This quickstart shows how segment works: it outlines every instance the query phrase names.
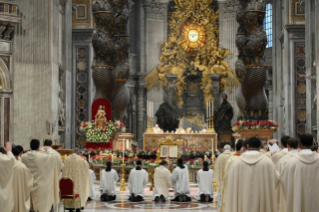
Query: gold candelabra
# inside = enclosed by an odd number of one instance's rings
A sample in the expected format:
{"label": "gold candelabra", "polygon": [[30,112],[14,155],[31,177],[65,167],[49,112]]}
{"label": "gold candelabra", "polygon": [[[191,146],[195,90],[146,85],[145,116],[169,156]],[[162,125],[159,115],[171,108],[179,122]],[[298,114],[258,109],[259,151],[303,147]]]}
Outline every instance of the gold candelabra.
{"label": "gold candelabra", "polygon": [[214,124],[214,117],[210,117],[212,118],[208,118],[206,119],[207,123],[207,128],[206,132],[209,133],[215,133]]}
{"label": "gold candelabra", "polygon": [[122,177],[120,187],[120,191],[126,191],[127,189],[126,190],[125,179],[125,163],[122,163],[121,167],[122,165]]}
{"label": "gold candelabra", "polygon": [[[212,159],[212,168],[215,172],[215,156],[213,152]],[[213,187],[216,192],[218,191],[216,183],[216,180],[213,180],[212,183],[213,183]],[[213,206],[216,207],[217,206],[217,202],[216,199],[218,198],[214,198]]]}
{"label": "gold candelabra", "polygon": [[151,133],[153,133],[154,132],[153,127],[154,123],[154,119],[150,117],[147,117],[147,127],[146,132]]}

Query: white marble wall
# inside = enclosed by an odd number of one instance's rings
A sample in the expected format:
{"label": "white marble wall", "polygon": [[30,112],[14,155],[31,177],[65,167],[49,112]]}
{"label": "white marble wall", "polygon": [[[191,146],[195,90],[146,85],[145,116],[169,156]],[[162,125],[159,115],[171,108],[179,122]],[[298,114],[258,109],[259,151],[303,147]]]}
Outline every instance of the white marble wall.
{"label": "white marble wall", "polygon": [[[25,0],[20,2],[19,9],[21,20],[15,31],[12,75],[13,89],[13,128],[14,132],[12,141],[18,144],[22,144],[24,147],[29,148],[29,143],[31,138],[36,138],[40,139],[47,134],[46,122],[56,123],[53,133],[54,138],[58,136],[58,97],[59,55],[58,47],[59,37],[56,32],[59,32],[59,16],[59,0],[44,1],[40,0]],[[69,8],[72,2],[67,2]],[[71,16],[66,18],[71,20]]]}
{"label": "white marble wall", "polygon": [[[146,71],[147,73],[151,71],[155,68],[160,64],[159,58],[161,54],[161,44],[167,40],[167,16],[168,0],[145,0],[144,5],[146,13]],[[155,114],[159,107],[163,102],[163,88],[155,87],[147,93],[147,100],[154,102],[153,114],[155,118],[154,122],[157,122]]]}
{"label": "white marble wall", "polygon": [[[232,54],[226,60],[229,64],[232,69],[235,70],[235,64],[237,60],[238,52],[235,41],[238,27],[239,26],[236,20],[237,1],[231,0],[218,0],[220,13],[219,16],[219,29],[220,47],[228,49]],[[228,96],[228,102],[233,106],[234,116],[232,122],[235,122],[237,119],[237,117],[240,113],[239,109],[237,105],[236,98],[237,87],[233,85],[232,88],[232,92],[228,92],[225,88],[224,94],[225,92]],[[220,102],[222,102],[221,97],[223,95],[220,95]]]}

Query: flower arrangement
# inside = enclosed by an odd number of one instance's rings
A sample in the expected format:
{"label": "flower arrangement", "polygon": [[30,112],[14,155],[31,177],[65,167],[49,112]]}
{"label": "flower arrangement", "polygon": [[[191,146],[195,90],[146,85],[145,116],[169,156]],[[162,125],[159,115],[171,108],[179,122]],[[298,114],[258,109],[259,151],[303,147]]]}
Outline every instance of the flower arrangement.
{"label": "flower arrangement", "polygon": [[254,129],[252,130],[261,129],[269,129],[277,131],[279,127],[279,126],[276,122],[272,121],[264,120],[266,121],[238,121],[233,124],[233,127],[237,127],[239,130],[243,130]]}
{"label": "flower arrangement", "polygon": [[90,122],[84,122],[81,124],[80,131],[85,132],[87,140],[87,142],[94,143],[109,143],[111,138],[112,139],[114,138],[116,133],[124,130],[125,129],[125,125],[117,120],[115,123],[111,122],[109,122],[106,128],[107,129],[95,129],[95,124],[93,120],[90,124]]}
{"label": "flower arrangement", "polygon": [[204,148],[206,149],[202,148],[198,149],[192,148],[181,147],[180,150],[181,155],[184,156],[205,156],[205,155],[209,157],[212,155],[212,150],[210,149]]}

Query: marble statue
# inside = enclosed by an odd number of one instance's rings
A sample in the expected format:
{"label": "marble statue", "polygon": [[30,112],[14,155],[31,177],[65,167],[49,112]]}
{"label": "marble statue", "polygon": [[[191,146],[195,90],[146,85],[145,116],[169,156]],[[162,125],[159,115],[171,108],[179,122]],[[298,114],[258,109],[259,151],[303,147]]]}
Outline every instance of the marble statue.
{"label": "marble statue", "polygon": [[217,130],[218,132],[223,131],[232,131],[231,121],[233,117],[233,109],[229,102],[227,101],[227,97],[229,97],[225,94],[223,94],[222,99],[223,97],[223,101],[220,106],[218,111]]}
{"label": "marble statue", "polygon": [[106,129],[106,128],[108,124],[106,117],[105,107],[104,106],[100,106],[98,110],[96,115],[95,116],[95,130],[98,129]]}

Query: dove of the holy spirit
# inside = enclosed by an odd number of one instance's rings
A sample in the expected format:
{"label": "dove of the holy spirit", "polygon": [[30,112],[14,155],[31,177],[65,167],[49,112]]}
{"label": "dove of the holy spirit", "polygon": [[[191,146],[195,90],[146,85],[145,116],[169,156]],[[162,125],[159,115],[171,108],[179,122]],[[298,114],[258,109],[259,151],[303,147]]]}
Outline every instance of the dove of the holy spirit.
{"label": "dove of the holy spirit", "polygon": [[198,32],[195,30],[191,30],[190,32],[189,30],[188,36],[190,41],[193,42],[197,42],[198,38]]}

